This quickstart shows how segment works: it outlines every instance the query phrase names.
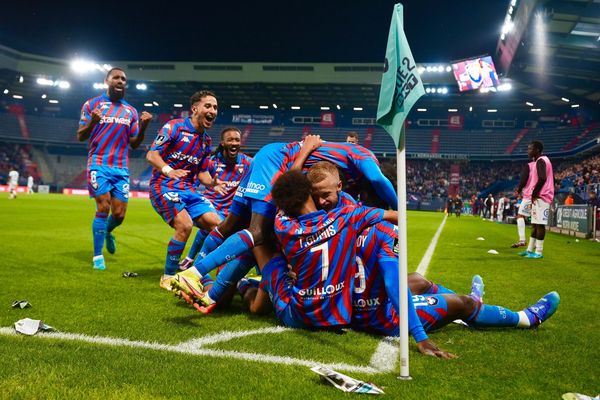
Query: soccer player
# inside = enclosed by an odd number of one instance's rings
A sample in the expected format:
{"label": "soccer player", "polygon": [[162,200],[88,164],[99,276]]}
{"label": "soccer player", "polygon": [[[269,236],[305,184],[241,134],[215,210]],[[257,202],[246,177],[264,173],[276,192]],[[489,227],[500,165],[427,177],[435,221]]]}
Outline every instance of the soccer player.
{"label": "soccer player", "polygon": [[27,192],[28,194],[32,194],[34,193],[33,191],[34,179],[30,174],[27,179]]}
{"label": "soccer player", "polygon": [[[220,139],[220,143],[209,159],[207,169],[208,173],[218,181],[219,185],[212,187],[207,187],[203,194],[215,207],[218,214],[224,219],[228,215],[230,206],[236,191],[241,181],[249,170],[252,158],[248,156],[240,151],[241,137],[241,132],[238,128],[232,127],[227,127],[221,131]],[[201,247],[208,232],[199,229],[187,256],[180,264],[179,269],[182,270],[189,268]]]}
{"label": "soccer player", "polygon": [[525,193],[523,190],[525,187],[530,188],[531,185],[529,172],[534,165],[534,161],[530,161],[527,165],[524,165],[520,175],[520,181],[515,191],[516,196],[521,199],[517,213],[517,227],[519,240],[511,245],[512,248],[517,248],[526,246],[526,230],[525,232],[526,223],[525,219],[531,216],[531,191],[528,189]]}
{"label": "soccer player", "polygon": [[[251,171],[246,177],[247,184],[241,184],[234,200],[230,214],[219,227],[208,235],[200,254],[209,254],[202,259],[197,259],[193,267],[177,275],[173,283],[181,290],[190,295],[201,292],[199,281],[202,276],[218,266],[252,249],[258,266],[262,268],[266,264],[274,250],[272,247],[273,223],[276,211],[270,192],[273,182],[285,171],[291,168],[309,167],[319,161],[327,160],[342,168],[349,176],[356,179],[363,178],[371,182],[378,193],[392,208],[397,206],[397,196],[389,180],[382,174],[375,156],[368,150],[358,145],[329,142],[320,143],[318,136],[308,135],[304,142],[282,143],[275,143],[267,145],[258,152],[252,162]],[[239,220],[251,212],[249,227],[240,231]]]}
{"label": "soccer player", "polygon": [[205,131],[211,128],[219,112],[215,93],[205,90],[194,93],[190,99],[192,115],[190,117],[170,120],[160,130],[146,156],[147,161],[154,167],[149,185],[150,200],[155,211],[176,231],[168,244],[164,272],[160,282],[160,287],[171,291],[170,280],[176,272],[181,255],[194,224],[203,229],[210,230],[217,226],[221,220],[214,207],[206,198],[196,191],[194,184],[196,177],[205,187],[215,187],[220,183],[207,172],[208,159],[211,153],[211,138]]}
{"label": "soccer player", "polygon": [[[357,242],[358,270],[356,277],[354,300],[353,327],[385,335],[397,335],[399,320],[397,312],[398,286],[398,257],[396,248],[397,238],[397,231],[393,225],[382,222],[364,230]],[[425,331],[437,330],[457,319],[463,320],[470,327],[507,327],[534,328],[552,316],[560,303],[560,298],[557,292],[549,292],[537,302],[521,311],[515,312],[500,306],[483,304],[483,282],[477,274],[472,281],[472,290],[470,295],[459,295],[439,285],[432,284],[428,289],[420,290],[423,294],[412,295],[412,301]],[[422,277],[412,275],[412,285]]]}
{"label": "soccer player", "polygon": [[96,213],[92,223],[93,241],[93,268],[101,271],[106,268],[102,250],[106,238],[106,248],[112,255],[116,250],[115,239],[111,232],[124,221],[129,193],[129,185],[128,154],[129,148],[137,148],[144,139],[146,129],[152,118],[151,114],[144,111],[139,118],[137,110],[124,100],[127,78],[123,69],[116,67],[107,72],[105,82],[108,87],[106,93],[88,100],[83,104],[77,135],[78,141],[90,140],[87,167],[88,189],[90,197],[94,197],[96,204]]}
{"label": "soccer player", "polygon": [[9,180],[9,199],[16,199],[17,195],[17,189],[19,177],[19,172],[15,169],[11,169],[9,172],[8,176]]}
{"label": "soccer player", "polygon": [[[307,177],[298,171],[288,171],[275,182],[272,193],[274,201],[281,210],[275,222],[275,231],[285,256],[276,256],[269,261],[263,270],[262,290],[248,292],[243,296],[253,313],[274,304],[277,317],[287,326],[298,328],[329,327],[346,325],[352,321],[352,309],[353,281],[356,269],[356,242],[358,233],[367,227],[382,220],[397,221],[397,212],[371,208],[346,206],[328,211],[318,210],[312,196],[313,187]],[[440,350],[428,339],[415,315],[417,323],[413,330],[420,352],[449,359],[453,356]],[[288,272],[287,259],[292,267]],[[271,301],[266,299],[267,294]]]}
{"label": "soccer player", "polygon": [[357,132],[353,131],[349,132],[348,131],[346,138],[346,143],[357,144],[359,143],[359,136]]}
{"label": "soccer player", "polygon": [[531,194],[531,217],[532,231],[527,250],[518,254],[527,258],[538,259],[543,258],[543,247],[545,235],[545,227],[548,223],[549,209],[554,196],[554,184],[552,164],[546,155],[542,155],[543,145],[540,141],[532,141],[528,146],[528,156],[535,161],[529,164],[529,178],[527,184],[523,190],[524,204],[526,195]]}
{"label": "soccer player", "polygon": [[456,217],[459,218],[460,218],[462,211],[463,206],[463,202],[458,193],[456,195],[453,201],[454,212]]}

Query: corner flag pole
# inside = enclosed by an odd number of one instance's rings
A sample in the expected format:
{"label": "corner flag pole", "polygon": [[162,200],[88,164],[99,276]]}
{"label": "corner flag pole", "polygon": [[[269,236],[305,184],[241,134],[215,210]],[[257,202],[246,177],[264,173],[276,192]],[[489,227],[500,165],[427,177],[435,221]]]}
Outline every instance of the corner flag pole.
{"label": "corner flag pole", "polygon": [[377,123],[383,127],[390,135],[394,141],[397,149],[397,184],[399,220],[398,225],[399,247],[399,289],[400,319],[399,323],[400,341],[400,379],[411,379],[409,372],[408,339],[408,298],[407,275],[407,232],[405,134],[404,123],[411,109],[420,97],[424,95],[425,91],[403,29],[403,4],[395,4],[388,37],[384,68],[381,85],[377,114]]}

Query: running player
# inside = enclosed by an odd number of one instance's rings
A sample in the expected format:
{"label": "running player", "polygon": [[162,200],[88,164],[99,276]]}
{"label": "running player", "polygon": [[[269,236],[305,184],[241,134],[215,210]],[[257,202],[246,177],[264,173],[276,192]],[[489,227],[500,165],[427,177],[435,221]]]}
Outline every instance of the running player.
{"label": "running player", "polygon": [[526,195],[531,194],[531,217],[532,231],[529,244],[527,250],[518,254],[527,258],[539,259],[543,257],[543,247],[545,235],[545,227],[548,223],[549,209],[554,196],[554,184],[552,164],[546,155],[542,155],[543,145],[540,141],[532,141],[528,146],[528,156],[535,161],[530,164],[529,173],[529,177],[527,184],[523,190],[523,198],[522,206],[525,201]]}
{"label": "running player", "polygon": [[217,97],[211,91],[200,91],[193,94],[190,99],[192,115],[186,118],[174,119],[168,122],[162,127],[147,154],[146,159],[154,167],[149,185],[150,200],[155,210],[175,231],[168,245],[164,273],[159,284],[163,289],[171,290],[170,280],[176,272],[181,255],[194,224],[203,229],[212,230],[221,220],[213,205],[194,188],[196,176],[204,186],[211,187],[217,186],[218,182],[207,171],[208,158],[211,152],[211,139],[205,131],[211,128],[218,113]]}
{"label": "running player", "polygon": [[146,129],[152,118],[151,114],[144,111],[138,119],[138,111],[124,100],[127,78],[123,69],[116,67],[108,71],[105,82],[108,87],[106,93],[88,100],[83,104],[77,135],[79,141],[90,139],[87,166],[88,189],[90,197],[94,197],[96,204],[96,212],[92,225],[94,254],[93,259],[93,269],[102,270],[106,268],[102,249],[106,239],[106,246],[109,253],[114,254],[116,250],[116,244],[112,231],[124,221],[129,194],[128,152],[130,147],[136,149],[144,139]]}
{"label": "running player", "polygon": [[[207,171],[213,177],[215,177],[219,185],[212,187],[207,187],[203,194],[215,207],[218,214],[224,219],[228,215],[230,206],[236,191],[242,179],[249,170],[252,158],[248,156],[240,151],[241,136],[241,132],[238,128],[232,127],[228,127],[222,130],[220,144],[211,156],[208,162]],[[202,230],[198,230],[187,257],[180,264],[179,269],[182,270],[189,268],[201,247],[208,232]]]}

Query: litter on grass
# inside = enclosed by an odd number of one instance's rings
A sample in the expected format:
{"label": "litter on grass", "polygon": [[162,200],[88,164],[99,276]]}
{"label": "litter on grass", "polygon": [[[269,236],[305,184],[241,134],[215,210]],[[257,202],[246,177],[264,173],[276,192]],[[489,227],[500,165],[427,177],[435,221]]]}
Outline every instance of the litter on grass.
{"label": "litter on grass", "polygon": [[321,379],[331,384],[337,388],[345,392],[376,394],[384,394],[383,390],[371,383],[368,383],[355,379],[323,366],[316,366],[310,369],[321,376]]}
{"label": "litter on grass", "polygon": [[484,237],[479,237],[475,240],[482,241],[486,240],[485,239]]}
{"label": "litter on grass", "polygon": [[12,308],[18,308],[23,309],[29,307],[31,307],[31,304],[26,300],[17,300],[12,303]]}
{"label": "litter on grass", "polygon": [[38,331],[46,332],[50,332],[57,331],[52,327],[45,324],[40,320],[34,320],[29,318],[25,318],[18,321],[14,324],[16,331],[25,335],[35,335]]}
{"label": "litter on grass", "polygon": [[498,251],[494,250],[495,249],[491,249],[486,253],[491,254],[497,255],[499,254]]}

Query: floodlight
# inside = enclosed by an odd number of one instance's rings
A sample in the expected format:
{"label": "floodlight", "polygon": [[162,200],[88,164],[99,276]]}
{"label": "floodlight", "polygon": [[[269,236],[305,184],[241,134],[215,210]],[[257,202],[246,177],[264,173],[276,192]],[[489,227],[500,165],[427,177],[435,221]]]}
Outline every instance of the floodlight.
{"label": "floodlight", "polygon": [[259,108],[262,109],[267,109],[270,108],[266,105],[260,105]]}
{"label": "floodlight", "polygon": [[363,108],[361,107],[354,107],[353,110],[356,111],[363,111]]}
{"label": "floodlight", "polygon": [[147,90],[147,85],[144,83],[139,83],[137,84],[136,85],[136,89],[141,90]]}

